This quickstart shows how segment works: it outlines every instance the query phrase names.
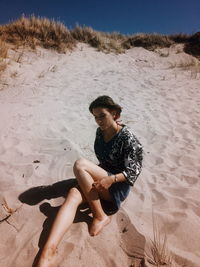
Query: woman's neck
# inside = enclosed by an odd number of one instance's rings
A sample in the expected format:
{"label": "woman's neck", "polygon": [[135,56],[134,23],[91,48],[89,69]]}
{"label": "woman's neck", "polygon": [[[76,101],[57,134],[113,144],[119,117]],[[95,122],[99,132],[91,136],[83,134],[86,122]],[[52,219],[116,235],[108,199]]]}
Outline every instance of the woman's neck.
{"label": "woman's neck", "polygon": [[110,126],[110,127],[102,131],[103,133],[104,141],[106,141],[106,142],[110,140],[111,138],[112,140],[112,137],[118,133],[122,127],[123,126],[116,124],[118,123],[114,123],[114,124]]}

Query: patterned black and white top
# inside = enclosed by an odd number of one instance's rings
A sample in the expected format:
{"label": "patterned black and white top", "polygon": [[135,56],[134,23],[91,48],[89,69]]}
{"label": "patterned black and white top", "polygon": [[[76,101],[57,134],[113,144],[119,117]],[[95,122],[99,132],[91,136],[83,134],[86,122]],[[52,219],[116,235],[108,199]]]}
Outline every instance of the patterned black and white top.
{"label": "patterned black and white top", "polygon": [[132,187],[141,171],[142,165],[142,160],[143,158],[142,153],[143,151],[142,146],[134,134],[130,131],[126,125],[122,125],[123,127],[110,141],[106,142],[104,141],[102,132],[100,128],[98,127],[96,132],[96,136],[94,146],[96,156],[99,161],[99,166],[112,174],[123,173],[128,182]]}

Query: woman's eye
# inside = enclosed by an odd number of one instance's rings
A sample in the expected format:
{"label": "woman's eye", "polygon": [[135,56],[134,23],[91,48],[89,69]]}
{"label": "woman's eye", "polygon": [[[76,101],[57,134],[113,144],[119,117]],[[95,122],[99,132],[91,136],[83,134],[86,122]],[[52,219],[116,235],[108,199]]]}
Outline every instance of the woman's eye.
{"label": "woman's eye", "polygon": [[96,121],[98,119],[103,119],[105,117],[105,113],[104,115],[101,115],[97,117],[95,117]]}

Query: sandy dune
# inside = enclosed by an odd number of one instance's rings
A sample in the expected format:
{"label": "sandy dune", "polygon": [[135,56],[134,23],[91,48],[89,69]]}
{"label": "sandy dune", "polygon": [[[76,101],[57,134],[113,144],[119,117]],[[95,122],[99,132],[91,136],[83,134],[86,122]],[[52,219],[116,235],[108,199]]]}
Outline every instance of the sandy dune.
{"label": "sandy dune", "polygon": [[[151,52],[141,48],[134,48],[121,55],[105,54],[80,43],[74,51],[62,54],[37,48],[37,52],[24,51],[18,63],[13,58],[18,58],[21,51],[10,51],[10,63],[5,73],[0,78],[0,112],[1,116],[0,129],[0,234],[0,267],[26,267],[37,261],[37,252],[44,243],[54,217],[69,187],[73,185],[73,174],[72,167],[75,160],[83,156],[97,163],[93,150],[96,125],[88,109],[89,103],[99,95],[107,94],[123,106],[122,121],[129,126],[143,144],[145,153],[143,170],[129,196],[118,213],[112,216],[112,221],[99,236],[91,237],[88,233],[88,224],[91,219],[86,208],[80,210],[74,223],[60,244],[57,254],[57,265],[62,267],[87,266],[101,267],[106,266],[124,267],[132,265],[139,266],[145,250],[149,255],[150,240],[153,236],[153,226],[152,213],[157,223],[162,240],[166,232],[168,250],[173,259],[171,266],[181,266],[196,267],[200,266],[200,154],[200,74],[195,66],[195,60],[182,52],[176,47],[166,50]],[[151,265],[146,258],[146,264]],[[185,68],[176,67],[181,65]]]}

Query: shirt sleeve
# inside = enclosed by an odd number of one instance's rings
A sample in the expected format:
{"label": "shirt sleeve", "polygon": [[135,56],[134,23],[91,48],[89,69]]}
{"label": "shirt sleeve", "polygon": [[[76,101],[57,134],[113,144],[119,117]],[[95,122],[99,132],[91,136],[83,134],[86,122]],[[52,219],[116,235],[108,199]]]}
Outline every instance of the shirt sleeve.
{"label": "shirt sleeve", "polygon": [[143,150],[142,146],[135,136],[131,136],[125,141],[124,148],[124,164],[125,168],[123,172],[122,172],[130,185],[133,186],[137,178],[141,171],[142,167],[143,154]]}

